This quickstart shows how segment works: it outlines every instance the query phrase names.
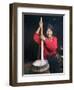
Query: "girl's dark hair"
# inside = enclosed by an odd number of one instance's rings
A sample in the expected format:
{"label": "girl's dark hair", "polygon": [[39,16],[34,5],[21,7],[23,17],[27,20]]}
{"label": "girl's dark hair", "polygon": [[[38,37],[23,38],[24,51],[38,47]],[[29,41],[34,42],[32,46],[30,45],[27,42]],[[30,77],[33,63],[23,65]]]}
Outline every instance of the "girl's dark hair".
{"label": "girl's dark hair", "polygon": [[50,28],[53,32],[54,30],[54,29],[52,25],[50,24],[48,24],[47,29],[49,29]]}

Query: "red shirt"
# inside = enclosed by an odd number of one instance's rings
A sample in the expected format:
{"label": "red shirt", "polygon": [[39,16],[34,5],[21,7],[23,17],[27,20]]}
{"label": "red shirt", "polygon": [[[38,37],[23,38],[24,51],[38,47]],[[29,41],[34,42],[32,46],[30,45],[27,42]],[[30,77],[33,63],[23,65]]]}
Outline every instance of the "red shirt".
{"label": "red shirt", "polygon": [[[57,52],[58,45],[57,44],[57,37],[54,36],[53,35],[51,39],[46,38],[44,42],[44,58],[46,59],[49,54],[51,55],[49,56],[55,55]],[[34,37],[34,41],[39,45],[41,45],[41,41],[40,36],[38,33],[35,33],[33,39]]]}

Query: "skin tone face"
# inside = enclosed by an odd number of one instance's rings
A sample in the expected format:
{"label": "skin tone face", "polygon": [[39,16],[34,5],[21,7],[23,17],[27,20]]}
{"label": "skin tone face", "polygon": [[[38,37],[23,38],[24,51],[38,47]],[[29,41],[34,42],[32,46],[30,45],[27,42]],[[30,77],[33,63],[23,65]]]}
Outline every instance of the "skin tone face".
{"label": "skin tone face", "polygon": [[47,37],[50,38],[52,37],[53,33],[53,32],[49,27],[46,33]]}

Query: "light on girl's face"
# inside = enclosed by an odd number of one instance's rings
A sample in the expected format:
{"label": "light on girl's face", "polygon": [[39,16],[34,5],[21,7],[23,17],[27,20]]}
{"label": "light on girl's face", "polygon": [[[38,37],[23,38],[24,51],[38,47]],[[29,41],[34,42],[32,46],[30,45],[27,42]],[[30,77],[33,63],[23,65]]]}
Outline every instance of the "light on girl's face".
{"label": "light on girl's face", "polygon": [[53,33],[53,31],[49,28],[46,33],[48,38],[52,37]]}

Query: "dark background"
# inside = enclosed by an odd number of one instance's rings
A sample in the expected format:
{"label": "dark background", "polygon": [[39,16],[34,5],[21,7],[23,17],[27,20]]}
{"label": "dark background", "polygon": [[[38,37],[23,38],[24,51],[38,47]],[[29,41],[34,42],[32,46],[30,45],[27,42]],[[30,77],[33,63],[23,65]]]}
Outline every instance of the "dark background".
{"label": "dark background", "polygon": [[32,14],[34,15],[28,14],[23,14],[23,19],[22,17],[23,21],[23,29],[22,29],[24,34],[23,38],[24,36],[24,39],[22,39],[24,43],[23,42],[24,46],[22,49],[24,50],[24,63],[31,62],[35,61],[37,59],[38,45],[34,42],[33,37],[33,36],[39,25],[39,21],[41,16],[43,17],[44,30],[44,34],[45,33],[47,29],[47,25],[49,24],[53,25],[54,29],[54,35],[56,35],[58,39],[58,44],[59,48],[62,47],[63,47],[63,15],[38,15]]}

